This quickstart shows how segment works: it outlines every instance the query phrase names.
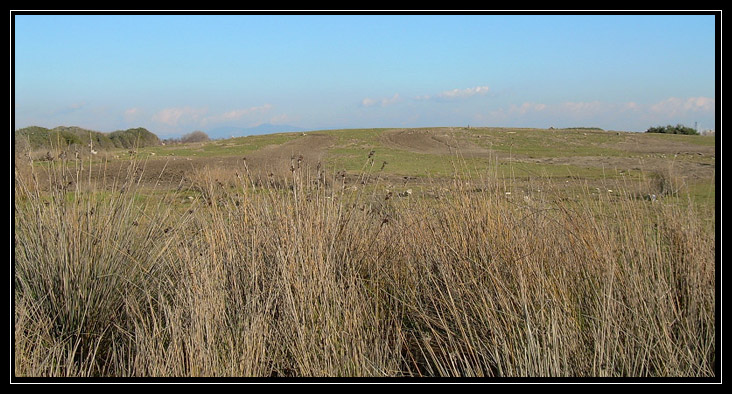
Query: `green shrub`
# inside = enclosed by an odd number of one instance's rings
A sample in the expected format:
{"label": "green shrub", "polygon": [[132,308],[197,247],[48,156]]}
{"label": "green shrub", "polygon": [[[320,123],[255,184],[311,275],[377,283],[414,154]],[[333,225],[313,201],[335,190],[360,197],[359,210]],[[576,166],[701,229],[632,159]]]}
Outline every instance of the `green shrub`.
{"label": "green shrub", "polygon": [[649,133],[677,134],[692,135],[698,135],[698,132],[693,128],[689,127],[679,124],[675,126],[669,125],[665,126],[661,126],[651,127],[645,132]]}
{"label": "green shrub", "polygon": [[211,140],[205,132],[197,130],[187,134],[180,138],[183,143],[188,143],[203,142]]}
{"label": "green shrub", "polygon": [[112,141],[115,147],[128,149],[130,148],[160,145],[160,140],[156,135],[144,128],[136,128],[124,130],[116,131],[109,134],[109,137]]}

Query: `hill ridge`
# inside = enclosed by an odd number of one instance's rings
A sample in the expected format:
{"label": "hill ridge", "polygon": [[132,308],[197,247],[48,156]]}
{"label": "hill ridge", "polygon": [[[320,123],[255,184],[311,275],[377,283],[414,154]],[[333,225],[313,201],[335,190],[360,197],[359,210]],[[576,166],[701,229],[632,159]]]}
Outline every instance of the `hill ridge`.
{"label": "hill ridge", "polygon": [[51,129],[40,126],[30,126],[15,130],[14,134],[16,148],[21,147],[31,150],[65,148],[83,146],[90,146],[96,149],[104,150],[118,148],[129,149],[161,145],[161,141],[158,136],[143,127],[131,128],[124,130],[117,130],[109,133],[87,129],[77,126],[57,126]]}

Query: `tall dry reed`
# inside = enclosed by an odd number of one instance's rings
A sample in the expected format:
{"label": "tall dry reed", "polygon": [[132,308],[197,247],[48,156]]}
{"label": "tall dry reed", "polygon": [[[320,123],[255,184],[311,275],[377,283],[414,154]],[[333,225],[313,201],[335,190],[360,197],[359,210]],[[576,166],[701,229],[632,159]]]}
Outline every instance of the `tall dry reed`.
{"label": "tall dry reed", "polygon": [[615,194],[614,198],[588,192],[578,200],[539,198],[512,199],[488,179],[479,187],[463,187],[460,181],[433,194],[385,192],[378,172],[368,165],[355,188],[344,175],[302,166],[294,161],[289,173],[271,180],[255,179],[244,166],[233,173],[206,167],[190,177],[192,183],[176,191],[145,188],[140,182],[145,166],[133,162],[118,184],[98,185],[73,166],[53,166],[16,173],[14,215],[14,367],[16,376],[326,376],[622,377],[715,376],[715,237],[692,208]]}

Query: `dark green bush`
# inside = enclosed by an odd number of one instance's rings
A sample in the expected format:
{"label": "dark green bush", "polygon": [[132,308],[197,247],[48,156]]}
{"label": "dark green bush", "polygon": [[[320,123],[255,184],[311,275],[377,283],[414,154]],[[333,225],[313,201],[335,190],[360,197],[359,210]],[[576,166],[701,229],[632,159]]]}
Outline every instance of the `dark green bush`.
{"label": "dark green bush", "polygon": [[675,126],[670,125],[664,126],[659,126],[651,127],[645,132],[650,133],[676,134],[693,135],[698,135],[698,132],[693,128],[689,127],[679,124]]}
{"label": "dark green bush", "polygon": [[202,131],[196,130],[181,137],[181,142],[186,143],[204,142],[210,140],[209,136],[204,132]]}

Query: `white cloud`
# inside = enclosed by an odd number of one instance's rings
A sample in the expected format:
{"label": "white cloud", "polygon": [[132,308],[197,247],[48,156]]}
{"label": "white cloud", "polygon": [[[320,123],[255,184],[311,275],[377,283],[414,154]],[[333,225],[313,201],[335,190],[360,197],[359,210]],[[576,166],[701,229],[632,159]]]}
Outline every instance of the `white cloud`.
{"label": "white cloud", "polygon": [[361,107],[370,107],[378,105],[382,107],[388,106],[400,101],[400,97],[398,93],[395,93],[393,97],[378,99],[364,98],[361,103]]}
{"label": "white cloud", "polygon": [[590,102],[565,102],[560,104],[556,110],[563,113],[569,113],[578,116],[586,116],[600,113],[612,110],[617,106],[613,104],[596,101]]}
{"label": "white cloud", "polygon": [[653,104],[640,104],[636,102],[612,103],[598,101],[584,102],[574,102],[570,101],[557,104],[548,104],[525,102],[520,105],[511,105],[507,108],[501,108],[492,112],[496,115],[522,115],[541,111],[558,115],[568,115],[582,117],[625,112],[629,111],[650,116],[680,116],[695,112],[714,112],[715,98],[697,97],[683,99],[672,97]]}
{"label": "white cloud", "polygon": [[462,98],[470,97],[476,95],[482,95],[486,94],[489,90],[489,86],[480,86],[476,87],[463,89],[455,89],[447,91],[442,92],[436,97],[449,99]]}
{"label": "white cloud", "polygon": [[687,99],[684,105],[686,109],[693,111],[700,111],[711,112],[715,111],[715,99],[706,97],[696,97]]}
{"label": "white cloud", "polygon": [[207,112],[207,108],[177,107],[172,108],[166,108],[153,115],[153,120],[160,123],[170,126],[178,126],[183,124],[194,123],[198,122]]}
{"label": "white cloud", "polygon": [[695,97],[683,99],[672,97],[653,104],[642,104],[634,101],[615,103],[598,101],[580,102],[570,101],[553,104],[526,102],[519,105],[515,104],[500,108],[490,112],[490,118],[484,119],[493,122],[507,122],[525,125],[529,123],[534,124],[544,123],[573,125],[580,124],[584,126],[613,127],[642,130],[652,124],[659,123],[693,122],[697,120],[705,121],[714,115],[715,105],[715,99],[704,97]]}
{"label": "white cloud", "polygon": [[524,115],[528,113],[533,113],[543,111],[549,107],[546,104],[540,103],[525,102],[520,105],[513,104],[506,109],[502,108],[491,112],[491,115],[497,117],[502,117],[520,115]]}
{"label": "white cloud", "polygon": [[529,112],[535,112],[544,111],[547,107],[547,105],[542,103],[537,103],[525,102],[520,106],[513,106],[509,111],[521,114],[525,114]]}
{"label": "white cloud", "polygon": [[690,112],[715,112],[715,99],[706,97],[693,97],[685,99],[675,97],[671,97],[667,99],[650,106],[650,111],[657,114],[661,114],[667,116],[682,116],[687,114]]}
{"label": "white cloud", "polygon": [[[198,128],[208,127],[214,125],[230,122],[240,122],[245,120],[249,123],[256,123],[263,119],[255,119],[260,115],[268,112],[274,107],[270,104],[236,109],[214,114],[209,114],[209,109],[204,107],[189,107],[191,106],[166,108],[156,113],[152,116],[152,120],[156,122],[165,129],[160,132],[168,133],[181,131],[181,129]],[[131,108],[125,111],[125,119],[130,119],[139,115],[141,111],[137,108]]]}
{"label": "white cloud", "polygon": [[219,114],[207,116],[200,120],[200,125],[203,127],[222,123],[239,121],[251,116],[265,113],[269,111],[274,107],[270,104],[266,104],[259,106],[254,106],[246,108],[235,109]]}
{"label": "white cloud", "polygon": [[626,102],[621,105],[621,109],[623,110],[632,111],[637,111],[642,109],[642,106],[635,102]]}
{"label": "white cloud", "polygon": [[269,104],[265,104],[261,106],[257,106],[246,108],[233,110],[225,113],[219,116],[210,118],[213,120],[219,119],[224,121],[235,120],[241,119],[241,118],[250,114],[257,113],[261,113],[269,111],[273,106]]}
{"label": "white cloud", "polygon": [[58,109],[53,112],[52,116],[63,116],[68,115],[74,113],[83,109],[87,110],[89,109],[86,104],[86,102],[77,102],[65,106],[65,107]]}
{"label": "white cloud", "polygon": [[370,107],[376,105],[377,101],[373,99],[369,98],[364,98],[361,103],[362,106],[365,107]]}
{"label": "white cloud", "polygon": [[285,114],[278,114],[280,115],[273,116],[269,119],[269,123],[273,124],[277,124],[289,122],[293,120],[291,117]]}
{"label": "white cloud", "polygon": [[139,108],[135,107],[133,108],[129,108],[124,111],[124,120],[128,122],[131,122],[136,120],[141,116],[142,112],[143,111]]}
{"label": "white cloud", "polygon": [[480,95],[484,95],[490,91],[489,86],[479,86],[475,87],[462,89],[454,89],[441,92],[433,96],[431,95],[417,96],[416,99],[419,100],[451,100],[468,98],[473,96]]}
{"label": "white cloud", "polygon": [[[489,92],[489,86],[476,86],[476,87],[461,89],[454,89],[441,92],[435,95],[426,95],[413,97],[415,100],[422,101],[430,100],[439,101],[447,101],[467,98],[478,95],[484,95]],[[402,101],[402,97],[396,92],[394,96],[380,99],[376,99],[368,97],[363,99],[360,103],[362,107],[374,107],[376,106],[385,107],[396,103]]]}

